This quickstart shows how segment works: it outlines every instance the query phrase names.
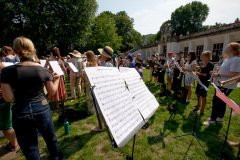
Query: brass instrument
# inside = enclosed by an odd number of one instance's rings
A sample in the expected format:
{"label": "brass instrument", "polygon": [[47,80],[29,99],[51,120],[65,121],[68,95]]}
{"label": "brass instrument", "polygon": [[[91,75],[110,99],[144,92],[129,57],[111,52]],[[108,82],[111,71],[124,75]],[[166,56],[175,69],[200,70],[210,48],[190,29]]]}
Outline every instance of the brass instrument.
{"label": "brass instrument", "polygon": [[236,76],[228,80],[224,81],[222,81],[218,80],[218,84],[222,87],[224,87],[222,86],[226,84],[233,85],[239,82],[240,80],[240,75],[239,75],[237,76]]}
{"label": "brass instrument", "polygon": [[218,71],[220,68],[220,66],[216,64],[214,67],[212,74],[209,80],[207,81],[212,82],[214,73],[218,72]]}
{"label": "brass instrument", "polygon": [[161,63],[157,61],[158,62],[154,62],[157,64],[162,68],[160,72],[164,71],[166,69]]}
{"label": "brass instrument", "polygon": [[201,67],[199,66],[196,67],[196,72],[202,73],[201,72]]}
{"label": "brass instrument", "polygon": [[180,79],[181,79],[181,76],[183,73],[186,74],[186,72],[184,72],[179,64],[175,61],[174,63],[179,70],[180,72],[177,78]]}

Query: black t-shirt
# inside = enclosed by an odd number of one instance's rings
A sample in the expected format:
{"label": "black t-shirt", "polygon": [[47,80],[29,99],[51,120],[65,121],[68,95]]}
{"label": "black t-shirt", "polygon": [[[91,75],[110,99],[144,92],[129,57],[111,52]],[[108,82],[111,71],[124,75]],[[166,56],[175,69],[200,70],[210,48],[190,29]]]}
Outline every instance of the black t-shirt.
{"label": "black t-shirt", "polygon": [[209,86],[209,81],[208,81],[210,78],[211,77],[210,72],[211,71],[213,70],[214,66],[210,61],[206,66],[207,67],[202,68],[201,66],[201,73],[206,74],[208,75],[206,76],[200,76],[199,78],[203,84],[207,87]]}
{"label": "black t-shirt", "polygon": [[10,84],[14,92],[15,100],[16,103],[24,103],[35,102],[40,101],[46,99],[45,96],[43,89],[44,85],[45,85],[46,81],[50,81],[54,79],[51,73],[48,69],[41,66],[32,66],[12,65],[14,66],[9,66],[2,69],[1,78],[1,83],[6,83]]}

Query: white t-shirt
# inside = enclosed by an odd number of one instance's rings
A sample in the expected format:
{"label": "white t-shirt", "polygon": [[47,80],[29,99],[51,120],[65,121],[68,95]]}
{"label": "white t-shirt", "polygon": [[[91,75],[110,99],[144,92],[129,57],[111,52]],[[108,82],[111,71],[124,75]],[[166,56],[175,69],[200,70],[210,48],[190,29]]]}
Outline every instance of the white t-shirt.
{"label": "white t-shirt", "polygon": [[[192,65],[196,64],[196,60],[193,60],[189,65],[189,60],[185,65],[185,69],[190,70],[192,70]],[[185,78],[186,77],[192,76],[192,72],[187,71],[188,74],[185,74]]]}
{"label": "white t-shirt", "polygon": [[[219,73],[222,74],[230,74],[232,72],[238,72],[239,75],[240,71],[240,58],[235,56],[233,57],[232,57],[224,61],[219,70]],[[223,81],[225,81],[229,79],[229,77],[215,77],[214,82],[215,85],[219,86],[218,81],[218,80]],[[237,87],[237,83],[233,85],[226,84],[222,87],[226,88],[231,89],[236,89]]]}

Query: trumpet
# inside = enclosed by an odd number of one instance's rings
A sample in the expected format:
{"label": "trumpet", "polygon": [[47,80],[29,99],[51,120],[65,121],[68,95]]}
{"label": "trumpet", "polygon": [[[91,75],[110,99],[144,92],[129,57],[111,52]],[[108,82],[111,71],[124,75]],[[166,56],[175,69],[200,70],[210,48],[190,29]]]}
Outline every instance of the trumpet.
{"label": "trumpet", "polygon": [[222,86],[226,84],[233,85],[239,82],[240,80],[240,75],[239,75],[237,76],[236,76],[228,80],[224,81],[222,81],[218,80],[218,84],[222,87],[224,87]]}
{"label": "trumpet", "polygon": [[213,79],[213,75],[216,71],[217,73],[220,67],[219,65],[218,67],[217,63],[214,67],[213,72],[209,80],[207,81],[211,82]]}

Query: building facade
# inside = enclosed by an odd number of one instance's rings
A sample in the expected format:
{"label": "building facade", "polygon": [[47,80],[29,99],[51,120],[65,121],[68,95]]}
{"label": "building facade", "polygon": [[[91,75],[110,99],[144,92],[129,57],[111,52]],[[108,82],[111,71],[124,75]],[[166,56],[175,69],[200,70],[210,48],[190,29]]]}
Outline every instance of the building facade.
{"label": "building facade", "polygon": [[182,51],[184,52],[184,56],[186,59],[188,51],[195,51],[196,53],[197,58],[200,59],[200,54],[204,51],[208,50],[212,52],[213,56],[213,61],[217,61],[219,60],[219,56],[223,56],[224,58],[225,50],[225,49],[229,43],[233,42],[237,42],[240,43],[240,22],[236,22],[231,24],[225,25],[223,25],[217,28],[212,28],[211,26],[208,30],[195,33],[191,33],[183,36],[175,37],[171,37],[171,35],[167,27],[165,33],[161,36],[161,40],[158,42],[154,44],[142,46],[141,48],[131,53],[134,55],[138,55],[136,54],[141,53],[143,59],[147,60],[152,55],[157,53],[162,54],[162,53],[166,55],[166,53],[171,52],[175,53],[175,55],[178,51]]}

